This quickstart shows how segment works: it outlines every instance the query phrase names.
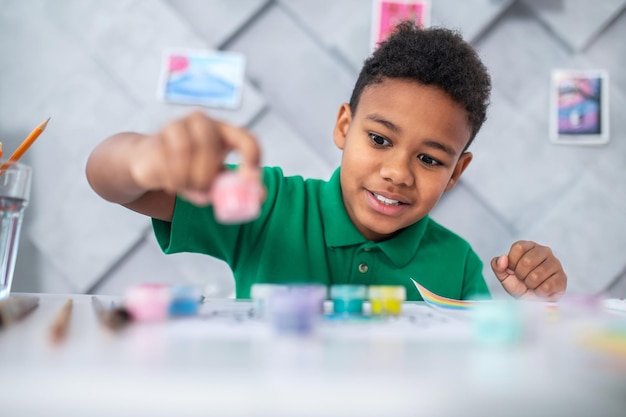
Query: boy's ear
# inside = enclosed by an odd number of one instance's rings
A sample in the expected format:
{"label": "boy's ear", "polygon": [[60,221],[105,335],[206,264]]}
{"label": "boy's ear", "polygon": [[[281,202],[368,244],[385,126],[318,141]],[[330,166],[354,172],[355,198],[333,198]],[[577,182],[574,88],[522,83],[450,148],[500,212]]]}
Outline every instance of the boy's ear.
{"label": "boy's ear", "polygon": [[446,185],[445,191],[451,190],[457,183],[462,174],[467,167],[470,163],[473,157],[472,152],[464,152],[460,157],[456,164],[455,168],[447,186]]}
{"label": "boy's ear", "polygon": [[351,111],[350,107],[348,103],[343,103],[339,109],[336,122],[333,133],[334,138],[334,142],[339,149],[343,150],[344,148],[347,135],[350,123],[352,118]]}

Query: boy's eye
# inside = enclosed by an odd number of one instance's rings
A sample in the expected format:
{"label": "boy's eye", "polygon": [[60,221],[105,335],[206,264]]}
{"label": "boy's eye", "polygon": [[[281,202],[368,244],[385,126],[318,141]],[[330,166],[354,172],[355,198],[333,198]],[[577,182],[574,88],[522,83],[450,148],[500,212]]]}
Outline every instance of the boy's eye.
{"label": "boy's eye", "polygon": [[372,142],[376,145],[381,146],[386,144],[384,143],[389,143],[388,140],[381,136],[373,133],[369,133],[369,136]]}
{"label": "boy's eye", "polygon": [[439,161],[426,155],[422,154],[421,153],[418,157],[418,159],[427,165],[432,166],[443,165]]}

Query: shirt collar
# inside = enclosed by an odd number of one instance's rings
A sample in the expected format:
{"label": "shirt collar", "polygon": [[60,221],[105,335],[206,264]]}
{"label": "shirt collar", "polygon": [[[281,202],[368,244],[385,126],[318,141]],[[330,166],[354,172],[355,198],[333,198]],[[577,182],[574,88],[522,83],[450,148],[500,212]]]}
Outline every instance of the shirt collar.
{"label": "shirt collar", "polygon": [[[343,202],[340,181],[340,167],[333,174],[329,181],[324,185],[321,195],[321,206],[324,228],[325,243],[329,247],[340,247],[365,244],[369,241],[358,231],[349,217]],[[402,267],[408,264],[416,254],[429,222],[430,217],[426,216],[416,223],[404,229],[391,239],[371,245],[376,246],[389,258],[396,267]]]}

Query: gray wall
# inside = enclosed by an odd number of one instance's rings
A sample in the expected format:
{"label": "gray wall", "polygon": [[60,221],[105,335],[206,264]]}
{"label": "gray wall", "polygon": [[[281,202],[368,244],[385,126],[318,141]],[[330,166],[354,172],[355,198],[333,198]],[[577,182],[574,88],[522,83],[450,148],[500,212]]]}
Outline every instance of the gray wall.
{"label": "gray wall", "polygon": [[[192,283],[204,287],[207,295],[230,296],[234,286],[229,270],[217,260],[190,254],[164,256],[156,245],[147,219],[100,200],[90,189],[84,177],[84,164],[91,149],[106,136],[122,130],[154,131],[171,118],[187,113],[191,108],[161,103],[156,97],[162,50],[172,47],[220,49],[242,52],[247,56],[246,82],[242,107],[236,111],[205,109],[210,115],[249,127],[263,144],[265,165],[282,165],[287,173],[327,178],[339,162],[341,153],[333,146],[331,134],[338,106],[348,99],[361,64],[369,52],[371,5],[370,0],[169,0],[28,0],[0,0],[0,137],[8,154],[42,119],[52,118],[47,130],[22,159],[34,167],[33,196],[27,211],[13,291],[121,293],[130,283],[150,281]],[[445,196],[432,216],[467,238],[486,263],[518,239],[530,239],[552,246],[568,271],[571,292],[626,296],[626,132],[625,102],[626,98],[626,0],[433,0],[432,24],[458,28],[477,49],[492,72],[494,87],[489,119],[472,147],[475,158],[458,187]],[[605,68],[610,72],[611,141],[600,147],[556,146],[548,138],[548,85],[552,68]],[[489,269],[484,270],[489,284],[496,293],[502,291]]]}

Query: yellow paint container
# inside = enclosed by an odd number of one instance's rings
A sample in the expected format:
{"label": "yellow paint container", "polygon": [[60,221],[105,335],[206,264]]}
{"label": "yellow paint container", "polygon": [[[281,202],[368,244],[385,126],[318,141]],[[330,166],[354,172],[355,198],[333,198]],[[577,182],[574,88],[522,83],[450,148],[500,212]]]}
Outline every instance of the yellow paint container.
{"label": "yellow paint container", "polygon": [[400,315],[402,311],[402,304],[406,299],[406,290],[404,286],[369,286],[369,298],[371,306],[371,315]]}

